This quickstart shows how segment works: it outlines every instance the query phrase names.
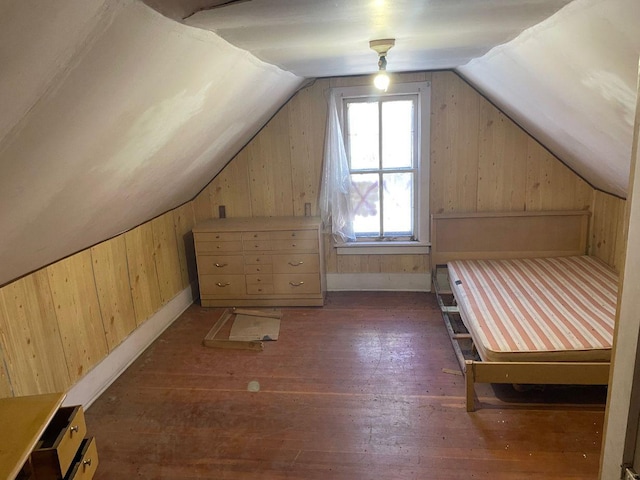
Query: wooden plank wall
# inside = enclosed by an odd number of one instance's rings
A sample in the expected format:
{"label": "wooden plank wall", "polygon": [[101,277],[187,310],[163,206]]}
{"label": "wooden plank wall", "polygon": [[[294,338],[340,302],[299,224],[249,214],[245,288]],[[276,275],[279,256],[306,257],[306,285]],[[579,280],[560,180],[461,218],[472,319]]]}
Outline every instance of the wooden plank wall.
{"label": "wooden plank wall", "polygon": [[594,191],[591,229],[589,239],[589,253],[601,259],[619,272],[623,264],[626,245],[626,234],[627,230],[625,210],[627,206],[627,201],[599,191]]}
{"label": "wooden plank wall", "polygon": [[153,314],[196,279],[195,260],[191,230],[195,222],[193,204],[189,203],[140,226],[133,230],[55,263],[0,288],[0,398],[67,390]]}
{"label": "wooden plank wall", "polygon": [[[594,190],[455,74],[451,72],[423,72],[396,75],[395,82],[431,81],[431,163],[430,208],[432,213],[455,212],[573,209],[590,209]],[[197,221],[218,216],[218,206],[225,205],[227,216],[304,215],[304,203],[311,203],[311,214],[318,215],[317,204],[321,173],[328,93],[329,88],[368,84],[371,77],[344,77],[318,80],[294,96],[269,123],[227,166],[194,201]],[[424,255],[336,255],[330,240],[325,239],[325,262],[328,273],[371,273],[428,272],[429,258]]]}

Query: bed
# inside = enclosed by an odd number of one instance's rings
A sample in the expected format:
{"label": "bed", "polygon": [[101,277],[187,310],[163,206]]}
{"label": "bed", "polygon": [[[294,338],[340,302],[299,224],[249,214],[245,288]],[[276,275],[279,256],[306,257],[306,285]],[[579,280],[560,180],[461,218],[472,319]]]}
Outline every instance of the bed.
{"label": "bed", "polygon": [[617,274],[600,260],[585,255],[589,213],[584,211],[557,212],[525,212],[436,215],[432,217],[432,259],[433,281],[445,322],[465,377],[467,412],[475,409],[475,383],[607,385],[617,298]]}

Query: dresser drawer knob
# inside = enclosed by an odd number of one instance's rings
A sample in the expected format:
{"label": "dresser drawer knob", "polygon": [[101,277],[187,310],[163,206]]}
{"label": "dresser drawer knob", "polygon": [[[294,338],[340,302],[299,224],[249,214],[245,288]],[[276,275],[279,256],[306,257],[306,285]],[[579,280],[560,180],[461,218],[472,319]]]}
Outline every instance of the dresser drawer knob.
{"label": "dresser drawer knob", "polygon": [[304,281],[299,281],[301,282],[289,282],[289,283],[292,287],[296,287],[300,286],[304,284]]}
{"label": "dresser drawer knob", "polygon": [[74,425],[70,427],[70,432],[72,433],[76,432],[76,434],[79,430],[79,426],[78,425]]}
{"label": "dresser drawer knob", "polygon": [[230,282],[224,283],[218,282],[215,284],[219,287],[225,287],[231,285],[231,283]]}
{"label": "dresser drawer knob", "polygon": [[91,466],[92,461],[89,457],[88,459],[83,460],[82,464],[86,467]]}
{"label": "dresser drawer knob", "polygon": [[303,261],[298,261],[300,262],[288,262],[289,265],[295,267],[299,266],[303,264]]}
{"label": "dresser drawer knob", "polygon": [[227,266],[229,264],[223,263],[224,264],[215,263],[214,265],[218,268],[222,268]]}

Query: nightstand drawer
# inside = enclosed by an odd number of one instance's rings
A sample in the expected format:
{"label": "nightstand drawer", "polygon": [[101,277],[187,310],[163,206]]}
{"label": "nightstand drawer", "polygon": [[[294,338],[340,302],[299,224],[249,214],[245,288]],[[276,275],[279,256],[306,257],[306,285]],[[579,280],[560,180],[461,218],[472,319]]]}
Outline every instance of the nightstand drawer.
{"label": "nightstand drawer", "polygon": [[64,407],[59,409],[46,429],[31,456],[34,473],[37,479],[62,479],[69,469],[83,439],[86,434],[86,426],[82,406]]}
{"label": "nightstand drawer", "polygon": [[83,440],[70,468],[68,474],[64,478],[64,480],[89,480],[93,478],[98,465],[98,456],[95,438],[91,437]]}

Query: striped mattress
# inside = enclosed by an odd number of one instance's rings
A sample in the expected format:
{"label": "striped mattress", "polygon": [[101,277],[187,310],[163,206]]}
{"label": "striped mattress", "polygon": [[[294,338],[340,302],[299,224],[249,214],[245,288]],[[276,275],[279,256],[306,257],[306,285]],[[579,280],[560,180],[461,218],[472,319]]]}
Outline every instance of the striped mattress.
{"label": "striped mattress", "polygon": [[487,361],[610,361],[617,299],[618,277],[612,269],[596,258],[587,256],[502,260],[469,260],[448,262],[448,267],[451,286],[459,306],[461,316],[472,337],[481,359]]}

